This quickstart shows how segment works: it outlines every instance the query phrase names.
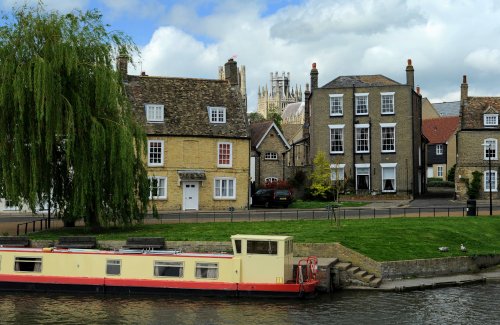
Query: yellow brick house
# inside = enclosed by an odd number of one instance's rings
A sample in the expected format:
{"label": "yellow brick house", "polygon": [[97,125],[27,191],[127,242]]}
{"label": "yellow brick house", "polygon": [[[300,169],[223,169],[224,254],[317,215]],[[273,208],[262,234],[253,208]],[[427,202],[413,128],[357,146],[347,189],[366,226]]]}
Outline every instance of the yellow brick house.
{"label": "yellow brick house", "polygon": [[[148,174],[151,180],[151,197],[160,211],[175,210],[226,210],[231,207],[238,209],[248,208],[249,200],[249,178],[250,144],[246,116],[246,107],[237,86],[239,78],[230,75],[226,76],[226,80],[162,77],[148,76],[144,73],[139,76],[127,75],[126,58],[118,58],[118,68],[122,75],[126,90],[137,118],[145,128],[148,140],[146,161]],[[226,63],[228,71],[237,71],[236,62],[231,60]]]}

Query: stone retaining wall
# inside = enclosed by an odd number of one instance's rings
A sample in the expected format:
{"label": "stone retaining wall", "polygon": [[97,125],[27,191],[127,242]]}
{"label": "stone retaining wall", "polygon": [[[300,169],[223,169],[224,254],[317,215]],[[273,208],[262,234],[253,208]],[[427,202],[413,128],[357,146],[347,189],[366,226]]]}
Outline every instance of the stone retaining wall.
{"label": "stone retaining wall", "polygon": [[477,272],[482,268],[490,267],[500,264],[500,255],[493,255],[489,256],[470,256],[427,259],[380,262],[381,272],[382,279],[395,279],[415,276],[418,277],[427,277],[447,275],[451,274]]}

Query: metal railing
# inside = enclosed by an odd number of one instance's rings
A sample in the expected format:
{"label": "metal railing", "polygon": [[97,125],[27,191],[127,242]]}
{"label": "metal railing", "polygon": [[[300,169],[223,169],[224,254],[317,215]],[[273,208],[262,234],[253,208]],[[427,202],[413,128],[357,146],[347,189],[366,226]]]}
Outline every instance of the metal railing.
{"label": "metal railing", "polygon": [[[22,230],[24,229],[24,235],[28,234],[29,230],[33,230],[30,232],[36,232],[37,230],[37,225],[39,222],[39,226],[38,230],[41,231],[45,229],[45,230],[50,228],[49,227],[48,218],[41,218],[43,219],[34,220],[22,223],[17,224],[16,231],[17,236],[19,236],[20,235]],[[31,227],[28,226],[31,225]]]}
{"label": "metal railing", "polygon": [[[153,218],[152,214],[146,216],[144,222],[149,224],[170,223],[190,223],[211,222],[276,221],[299,220],[327,220],[335,218],[344,219],[369,219],[378,218],[419,217],[467,217],[467,207],[461,206],[454,206],[452,207],[404,207],[370,208],[363,207],[355,208],[300,209],[253,209],[241,211],[232,209],[228,211],[188,211],[162,212],[158,214],[158,218]],[[48,224],[48,218],[40,219],[17,224],[17,235],[49,229]],[[476,206],[477,216],[485,216],[489,215],[489,206]],[[56,228],[63,227],[63,222],[53,222],[50,228]],[[500,206],[493,206],[494,215],[500,215]]]}

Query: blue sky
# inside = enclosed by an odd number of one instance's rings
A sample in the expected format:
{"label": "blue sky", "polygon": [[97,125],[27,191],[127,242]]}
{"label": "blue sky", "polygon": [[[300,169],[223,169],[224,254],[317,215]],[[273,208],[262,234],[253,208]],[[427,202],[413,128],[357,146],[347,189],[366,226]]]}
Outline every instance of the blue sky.
{"label": "blue sky", "polygon": [[[415,69],[415,83],[420,86],[423,95],[435,102],[458,100],[462,75],[468,75],[469,94],[479,96],[500,96],[500,44],[496,41],[500,32],[500,2],[495,0],[296,0],[203,0],[181,1],[145,0],[43,0],[48,8],[65,12],[75,9],[87,10],[95,8],[101,11],[105,22],[131,36],[141,50],[141,57],[135,58],[137,64],[129,69],[131,73],[145,72],[150,75],[191,77],[198,78],[217,78],[218,67],[235,54],[239,65],[246,66],[249,111],[255,111],[259,86],[269,84],[269,72],[290,72],[291,84],[305,88],[313,61],[317,63],[320,86],[341,75],[382,74],[399,82],[405,82],[405,70],[407,59],[411,58]],[[5,11],[24,0],[0,0],[0,8]]]}

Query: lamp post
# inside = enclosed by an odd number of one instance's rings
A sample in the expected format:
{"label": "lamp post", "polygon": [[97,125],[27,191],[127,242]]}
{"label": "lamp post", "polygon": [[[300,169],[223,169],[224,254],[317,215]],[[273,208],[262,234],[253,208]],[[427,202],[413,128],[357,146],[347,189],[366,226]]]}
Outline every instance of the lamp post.
{"label": "lamp post", "polygon": [[488,164],[489,171],[488,175],[489,191],[489,215],[492,216],[492,183],[491,164],[491,146],[493,145],[489,141],[485,144],[482,145],[487,147]]}

